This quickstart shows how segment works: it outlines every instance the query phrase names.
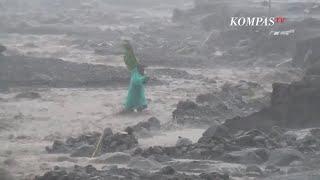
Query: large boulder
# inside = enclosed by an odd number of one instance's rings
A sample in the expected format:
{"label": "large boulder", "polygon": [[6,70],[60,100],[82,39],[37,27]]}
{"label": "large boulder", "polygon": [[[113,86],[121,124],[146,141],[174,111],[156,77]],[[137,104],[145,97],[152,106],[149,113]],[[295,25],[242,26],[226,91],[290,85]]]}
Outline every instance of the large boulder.
{"label": "large boulder", "polygon": [[93,133],[89,133],[83,134],[77,137],[72,137],[68,138],[65,142],[59,140],[55,140],[53,143],[52,147],[46,147],[47,152],[50,153],[73,153],[78,150],[81,151],[79,148],[87,146],[95,146],[98,141],[99,137],[100,137],[100,133],[95,132]]}
{"label": "large boulder", "polygon": [[252,166],[248,166],[246,169],[246,175],[252,177],[258,177],[263,175],[263,171],[260,169],[261,168],[255,165],[250,165]]}
{"label": "large boulder", "polygon": [[146,170],[159,170],[161,168],[161,164],[155,161],[141,157],[134,157],[136,158],[132,158],[128,165],[130,168]]}
{"label": "large boulder", "polygon": [[203,134],[203,137],[210,137],[208,138],[215,137],[220,137],[229,138],[233,136],[230,133],[228,128],[224,126],[217,123],[215,123],[207,129]]}
{"label": "large boulder", "polygon": [[95,149],[95,146],[91,145],[83,145],[79,147],[72,151],[74,152],[71,153],[71,157],[91,157]]}
{"label": "large boulder", "polygon": [[138,137],[148,137],[152,136],[152,135],[155,131],[159,131],[161,127],[160,120],[154,117],[150,117],[147,121],[140,122],[137,124],[136,125],[127,127],[125,130],[128,134],[133,134]]}
{"label": "large boulder", "polygon": [[[151,167],[149,163],[141,163],[138,160],[137,163],[133,163],[137,169],[129,169],[123,168],[113,167],[107,170],[98,170],[94,167],[90,165],[85,167],[81,167],[76,165],[73,169],[67,169],[56,167],[52,170],[45,173],[44,175],[35,177],[35,180],[60,180],[64,179],[73,180],[91,180],[104,179],[109,180],[130,179],[154,179],[159,180],[176,179],[183,180],[187,179],[198,180],[203,180],[203,178],[198,175],[193,175],[176,172],[174,173],[171,168],[167,168],[163,170],[155,172],[150,172],[144,171],[138,167],[143,167],[147,166],[147,169]],[[220,177],[217,174],[216,177]],[[226,180],[228,179],[220,179],[222,180]],[[156,168],[159,169],[161,168]]]}
{"label": "large boulder", "polygon": [[308,171],[296,173],[287,174],[274,176],[273,175],[272,180],[316,180],[320,179],[320,175],[319,170],[315,170],[317,171]]}
{"label": "large boulder", "polygon": [[[96,148],[100,138],[102,134],[95,132],[89,133],[81,135],[77,137],[73,137],[69,138],[64,142],[60,141],[54,141],[52,147],[46,147],[47,152],[52,153],[70,153],[74,156],[80,157],[86,157],[91,156]],[[113,134],[110,128],[106,128],[104,131],[104,135],[101,142],[96,155],[111,152],[120,152],[134,148],[138,145],[138,141],[133,134],[119,133]]]}
{"label": "large boulder", "polygon": [[291,85],[278,83],[273,84],[273,88],[271,106],[273,115],[277,118],[279,123],[283,126],[287,127],[296,128],[310,127],[319,126],[320,124],[318,117],[320,117],[320,112],[318,108],[320,104],[320,98],[318,95],[320,91],[320,87],[316,82],[311,82],[308,79],[298,82],[290,84]]}
{"label": "large boulder", "polygon": [[313,37],[313,38],[301,40],[296,43],[296,48],[293,59],[293,64],[299,66],[312,67],[312,65],[319,61],[320,57],[320,37]]}
{"label": "large boulder", "polygon": [[138,144],[138,142],[134,135],[130,134],[126,134],[118,133],[111,136],[108,136],[103,139],[101,146],[101,151],[102,153],[111,152],[121,152],[126,150],[131,149],[137,146]]}
{"label": "large boulder", "polygon": [[200,126],[207,125],[213,122],[212,116],[213,117],[214,117],[218,115],[218,113],[208,106],[201,106],[194,102],[189,100],[185,101],[181,101],[177,104],[177,108],[173,111],[172,115],[174,120],[175,121],[179,124],[184,125],[189,125]]}
{"label": "large boulder", "polygon": [[186,138],[179,137],[179,138],[176,143],[176,146],[187,146],[192,144],[192,141],[190,139]]}
{"label": "large boulder", "polygon": [[117,152],[115,153],[108,153],[100,156],[93,160],[93,162],[97,163],[112,164],[123,164],[128,163],[131,159],[131,155],[126,153],[121,152]]}
{"label": "large boulder", "polygon": [[227,127],[228,127],[231,132],[235,132],[239,130],[252,130],[250,129],[268,130],[273,126],[277,124],[277,122],[274,118],[273,120],[273,113],[271,109],[269,108],[265,108],[261,110],[250,115],[244,117],[240,117],[238,116],[234,118],[226,120],[224,124],[223,125]]}
{"label": "large boulder", "polygon": [[193,126],[214,125],[216,121],[221,121],[232,118],[238,116],[245,116],[260,110],[268,105],[269,101],[269,94],[265,90],[265,89],[258,84],[254,82],[248,82],[242,80],[235,84],[233,83],[226,83],[222,86],[221,91],[203,94],[198,95],[195,102],[189,100],[185,101],[180,101],[175,109],[172,114],[175,121],[179,124],[192,124]]}
{"label": "large boulder", "polygon": [[276,149],[270,152],[270,156],[268,162],[266,163],[270,165],[283,166],[287,166],[294,161],[300,161],[304,159],[304,157],[302,153],[296,150],[288,148],[284,148],[280,149]]}
{"label": "large boulder", "polygon": [[245,164],[261,164],[268,160],[269,153],[266,149],[254,148],[248,148],[250,149],[245,149],[240,151],[236,151],[228,153],[225,154],[222,158],[223,160],[227,162],[231,162]]}
{"label": "large boulder", "polygon": [[205,180],[228,180],[230,179],[228,174],[221,174],[214,172],[210,173],[204,173],[200,174],[200,177]]}
{"label": "large boulder", "polygon": [[317,109],[320,105],[320,78],[316,76],[307,75],[300,81],[289,84],[279,83],[273,83],[273,91],[271,97],[271,104],[270,106],[250,115],[243,117],[236,117],[225,121],[224,126],[228,127],[230,131],[247,130],[254,129],[269,130],[274,126],[286,127],[291,128],[305,128],[319,126],[320,122],[318,117],[320,117],[320,111]]}

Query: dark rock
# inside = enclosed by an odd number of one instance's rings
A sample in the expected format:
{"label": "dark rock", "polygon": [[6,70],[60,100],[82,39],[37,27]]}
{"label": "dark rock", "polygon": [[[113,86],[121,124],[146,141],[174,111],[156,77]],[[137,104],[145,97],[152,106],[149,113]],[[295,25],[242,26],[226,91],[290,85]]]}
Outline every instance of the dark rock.
{"label": "dark rock", "polygon": [[253,165],[254,166],[248,166],[246,169],[246,175],[252,177],[258,177],[263,175],[263,171],[257,166]]}
{"label": "dark rock", "polygon": [[236,137],[234,140],[237,145],[247,147],[266,147],[269,145],[270,147],[269,143],[268,145],[269,139],[264,136],[266,136],[263,132],[256,129],[255,129],[248,131],[241,135]]}
{"label": "dark rock", "polygon": [[302,152],[312,152],[319,151],[320,149],[320,141],[318,137],[310,135],[308,135],[302,139],[300,139],[294,142],[296,149]]}
{"label": "dark rock", "polygon": [[71,153],[71,157],[91,157],[95,149],[95,146],[91,145],[83,145],[79,147],[72,151],[74,152]]}
{"label": "dark rock", "polygon": [[320,99],[317,94],[319,93],[320,87],[313,84],[306,84],[308,80],[303,80],[303,81],[290,84],[291,85],[277,83],[273,84],[272,102],[272,106],[273,114],[278,120],[281,125],[285,127],[295,128],[312,127],[316,126],[320,124],[317,117],[319,117],[320,113],[317,109],[318,105],[320,105]]}
{"label": "dark rock", "polygon": [[93,162],[98,163],[115,164],[122,164],[127,163],[131,160],[131,156],[128,154],[121,152],[118,152],[110,154],[108,153],[96,158]]}
{"label": "dark rock", "polygon": [[261,136],[255,136],[253,140],[254,140],[255,143],[253,144],[261,144],[261,145],[266,143],[267,139],[265,137]]}
{"label": "dark rock", "polygon": [[156,170],[160,169],[161,165],[161,164],[155,161],[141,157],[134,157],[136,158],[132,158],[130,162],[129,161],[128,166],[135,169],[150,170]]}
{"label": "dark rock", "polygon": [[203,137],[220,137],[229,138],[233,136],[229,133],[229,132],[228,128],[222,125],[220,125],[217,123],[214,124],[210,127],[203,133]]}
{"label": "dark rock", "polygon": [[276,121],[272,119],[272,110],[269,108],[265,108],[267,109],[262,109],[261,111],[257,112],[245,117],[237,117],[230,119],[226,120],[224,124],[223,125],[227,127],[231,132],[235,132],[241,130],[259,129],[262,130],[269,130],[269,129],[277,124],[277,121]]}
{"label": "dark rock", "polygon": [[29,99],[36,99],[41,98],[40,94],[35,92],[24,92],[26,93],[21,93],[15,96],[15,98],[20,99],[24,98]]}
{"label": "dark rock", "polygon": [[267,164],[279,166],[287,166],[292,162],[298,160],[303,160],[304,158],[303,154],[300,152],[296,150],[287,148],[284,148],[280,149],[276,149],[270,152],[269,160],[268,160]]}
{"label": "dark rock", "polygon": [[278,167],[271,165],[267,165],[265,169],[265,172],[268,174],[280,173],[281,169]]}
{"label": "dark rock", "polygon": [[67,139],[66,141],[66,145],[70,146],[71,147],[78,147],[82,145],[88,144],[89,145],[95,145],[99,138],[101,134],[97,132],[92,132],[94,133],[88,133],[81,135],[77,137],[72,137]]}
{"label": "dark rock", "polygon": [[[133,135],[134,133],[134,129],[131,127],[127,127],[125,130],[126,133],[130,135]],[[142,130],[141,128],[140,130]]]}
{"label": "dark rock", "polygon": [[318,180],[320,177],[320,175],[319,170],[314,170],[316,171],[311,171],[297,172],[289,174],[284,173],[280,175],[271,176],[272,180]]}
{"label": "dark rock", "polygon": [[196,103],[191,101],[182,101],[178,103],[177,108],[173,112],[173,118],[177,123],[182,124],[188,124],[200,126],[203,125],[212,125],[217,121],[221,121],[232,118],[238,116],[243,116],[248,115],[261,109],[267,106],[269,99],[267,94],[265,90],[259,85],[257,83],[244,81],[240,81],[236,84],[232,84],[228,83],[224,84],[221,91],[212,93],[202,94],[198,95],[196,99]]}
{"label": "dark rock", "polygon": [[219,157],[225,153],[225,152],[236,151],[240,151],[241,147],[235,144],[232,137],[230,138],[224,138],[220,136],[215,135],[211,137],[207,136],[203,136],[197,141],[199,142],[192,147],[194,148],[190,148],[190,152],[189,152],[191,157],[197,157],[201,159],[215,159]]}
{"label": "dark rock", "polygon": [[10,167],[11,166],[15,166],[19,164],[18,161],[13,158],[9,158],[5,160],[4,159],[3,164],[5,164],[5,165]]}
{"label": "dark rock", "polygon": [[266,161],[267,160],[268,152],[264,149],[250,148],[252,149],[247,149],[240,151],[236,151],[225,154],[222,158],[224,161],[231,162],[246,164],[260,164]]}
{"label": "dark rock", "polygon": [[153,117],[152,116],[149,120],[148,118],[149,128],[150,129],[146,128],[149,130],[160,130],[161,126],[160,122],[157,118]]}
{"label": "dark rock", "polygon": [[253,137],[249,135],[244,135],[240,136],[235,139],[236,143],[242,146],[255,146],[255,144],[254,137]]}
{"label": "dark rock", "polygon": [[129,134],[135,135],[141,137],[146,136],[150,136],[155,131],[159,131],[161,127],[160,121],[156,118],[154,117],[152,117],[148,119],[149,120],[144,122],[140,122],[134,126],[128,127],[124,130]]}
{"label": "dark rock", "polygon": [[50,153],[66,153],[70,151],[70,148],[63,143],[62,141],[56,140],[53,143],[52,148],[48,147],[46,147],[46,151]]}
{"label": "dark rock", "polygon": [[213,122],[212,117],[216,116],[218,114],[212,110],[209,106],[198,106],[195,102],[188,100],[186,101],[180,101],[177,106],[177,107],[173,112],[172,114],[173,120],[182,125],[194,125],[198,126],[205,125],[209,124]]}
{"label": "dark rock", "polygon": [[69,156],[59,156],[58,158],[57,156],[57,161],[60,162],[71,162],[75,163],[78,161],[76,159],[68,157]]}
{"label": "dark rock", "polygon": [[204,173],[200,174],[200,177],[205,180],[228,180],[230,179],[228,174],[221,174],[214,172],[210,173]]}
{"label": "dark rock", "polygon": [[298,136],[295,134],[289,132],[285,132],[287,133],[284,133],[282,137],[281,137],[283,142],[285,142],[287,146],[292,146],[296,144],[296,141]]}
{"label": "dark rock", "polygon": [[113,134],[113,132],[111,128],[105,128],[103,133],[105,138],[107,136],[112,136]]}
{"label": "dark rock", "polygon": [[103,139],[101,146],[101,152],[120,152],[126,150],[131,149],[137,146],[138,144],[138,142],[134,135],[126,134],[122,134],[118,133],[111,136],[108,136]]}
{"label": "dark rock", "polygon": [[187,146],[192,144],[192,141],[190,139],[186,138],[179,137],[179,138],[176,143],[176,146]]}
{"label": "dark rock", "polygon": [[[52,148],[46,147],[47,152],[52,153],[72,153],[76,156],[88,156],[88,154],[92,155],[93,151],[94,151],[95,147],[99,140],[101,135],[100,133],[89,133],[75,137],[68,138],[65,142],[59,141],[54,141]],[[138,143],[137,139],[133,135],[116,133],[118,134],[112,134],[111,130],[106,128],[104,136],[102,140],[98,154],[101,154],[109,152],[119,152],[127,150],[136,147]],[[92,146],[93,150],[91,148]]]}
{"label": "dark rock", "polygon": [[153,156],[152,154],[149,158],[161,163],[164,162],[172,161],[173,159],[167,155],[163,155],[155,154]]}
{"label": "dark rock", "polygon": [[76,166],[70,170],[65,170],[61,168],[57,167],[53,170],[46,173],[42,176],[37,176],[34,180],[66,180],[64,179],[71,180],[94,180],[105,179],[110,180],[129,179],[139,179],[143,180],[143,179],[167,180],[171,179],[184,180],[188,179],[197,180],[204,180],[199,176],[182,174],[177,172],[173,174],[171,170],[164,173],[160,171],[153,173],[151,173],[136,169],[127,169],[114,167],[109,170],[96,170],[93,166],[89,166],[85,167]]}
{"label": "dark rock", "polygon": [[271,106],[263,109],[260,111],[244,117],[238,117],[226,120],[223,125],[227,127],[232,131],[256,129],[263,130],[269,130],[276,126],[291,128],[303,128],[319,126],[320,122],[317,117],[320,117],[320,111],[318,111],[318,107],[320,104],[320,98],[317,97],[320,91],[320,87],[318,82],[320,82],[320,78],[313,78],[306,76],[302,81],[291,83],[293,84],[273,83],[273,90],[271,98]]}
{"label": "dark rock", "polygon": [[166,166],[164,167],[160,170],[161,175],[162,174],[169,175],[172,175],[176,173],[175,169],[170,166]]}
{"label": "dark rock", "polygon": [[312,67],[315,63],[319,61],[320,54],[319,50],[320,44],[320,37],[313,37],[315,38],[305,39],[301,40],[296,43],[296,48],[293,59],[293,63],[298,66]]}
{"label": "dark rock", "polygon": [[180,101],[177,106],[177,109],[193,109],[197,108],[197,104],[191,101],[187,100],[188,101]]}
{"label": "dark rock", "polygon": [[39,180],[57,180],[61,178],[68,178],[68,173],[64,170],[59,169],[61,168],[55,168],[55,170],[45,173],[42,177],[37,177],[34,179]]}

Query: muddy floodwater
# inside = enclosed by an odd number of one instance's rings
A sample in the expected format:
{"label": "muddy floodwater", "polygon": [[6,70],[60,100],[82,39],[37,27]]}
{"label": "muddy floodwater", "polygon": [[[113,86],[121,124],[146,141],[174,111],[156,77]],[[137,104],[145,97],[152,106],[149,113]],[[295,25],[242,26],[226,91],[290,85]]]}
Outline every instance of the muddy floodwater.
{"label": "muddy floodwater", "polygon": [[[28,0],[0,0],[0,44],[7,48],[0,56],[0,167],[14,179],[37,180],[67,176],[73,180],[68,172],[73,172],[83,179],[94,178],[145,179],[156,177],[161,180],[169,177],[218,180],[239,179],[280,179],[288,173],[302,172],[292,178],[306,177],[307,172],[313,172],[319,178],[317,162],[308,159],[319,159],[320,142],[316,139],[318,126],[313,124],[318,114],[314,106],[318,103],[316,83],[319,71],[314,59],[310,64],[299,65],[299,46],[295,43],[317,44],[317,39],[304,43],[306,37],[314,38],[319,30],[317,17],[320,13],[320,4],[312,2],[275,1],[272,9],[275,16],[282,15],[288,18],[288,25],[265,29],[229,28],[229,17],[239,14],[245,16],[262,16],[268,13],[267,2],[253,1],[221,2],[182,0],[149,1],[143,0],[128,1],[78,0]],[[130,40],[139,61],[146,65],[146,74],[152,78],[146,86],[147,109],[141,112],[122,113],[128,89],[130,73],[124,65],[122,43],[125,39]],[[111,135],[102,140],[102,149],[95,158],[91,156],[106,128],[112,129]],[[297,34],[277,38],[270,35],[269,31],[289,31]],[[310,120],[308,125],[297,127],[304,118]],[[308,45],[310,50],[317,52],[316,46]],[[296,138],[298,145],[287,139]],[[287,118],[295,119],[291,124]],[[133,135],[127,128],[134,130]],[[311,133],[313,139],[308,139]]]}

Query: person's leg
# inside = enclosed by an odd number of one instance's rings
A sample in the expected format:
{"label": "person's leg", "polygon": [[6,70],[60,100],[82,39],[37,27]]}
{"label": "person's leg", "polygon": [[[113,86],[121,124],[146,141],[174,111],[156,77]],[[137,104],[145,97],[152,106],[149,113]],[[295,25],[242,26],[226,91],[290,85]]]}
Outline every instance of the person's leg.
{"label": "person's leg", "polygon": [[143,106],[137,108],[138,113],[139,112],[143,112],[142,111],[147,108],[147,105],[143,105]]}
{"label": "person's leg", "polygon": [[120,113],[123,114],[131,113],[135,111],[134,110],[133,108],[123,108]]}

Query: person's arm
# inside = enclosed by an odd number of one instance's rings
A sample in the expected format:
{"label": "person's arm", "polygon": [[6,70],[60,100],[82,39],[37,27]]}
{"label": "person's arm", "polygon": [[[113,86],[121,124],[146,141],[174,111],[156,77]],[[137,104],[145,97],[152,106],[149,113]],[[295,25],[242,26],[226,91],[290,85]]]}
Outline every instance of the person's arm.
{"label": "person's arm", "polygon": [[146,76],[142,75],[138,72],[135,72],[134,76],[133,74],[133,83],[138,86],[142,85],[147,83],[150,78]]}
{"label": "person's arm", "polygon": [[142,83],[144,84],[148,83],[148,82],[150,79],[150,77],[146,76],[142,76]]}

